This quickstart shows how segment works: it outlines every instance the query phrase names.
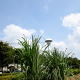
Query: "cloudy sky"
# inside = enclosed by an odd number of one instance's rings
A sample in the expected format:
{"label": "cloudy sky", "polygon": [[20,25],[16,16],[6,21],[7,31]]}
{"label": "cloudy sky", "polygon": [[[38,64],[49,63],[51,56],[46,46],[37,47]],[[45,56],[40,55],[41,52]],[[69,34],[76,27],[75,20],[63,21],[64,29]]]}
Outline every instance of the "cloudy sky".
{"label": "cloudy sky", "polygon": [[21,38],[24,34],[28,39],[32,34],[39,35],[43,35],[44,40],[45,39],[49,38],[53,39],[52,47],[53,46],[57,47],[63,50],[67,48],[68,51],[73,53],[74,56],[80,58],[80,0],[0,0],[0,40],[6,41],[10,43],[11,45],[16,46],[17,40]]}

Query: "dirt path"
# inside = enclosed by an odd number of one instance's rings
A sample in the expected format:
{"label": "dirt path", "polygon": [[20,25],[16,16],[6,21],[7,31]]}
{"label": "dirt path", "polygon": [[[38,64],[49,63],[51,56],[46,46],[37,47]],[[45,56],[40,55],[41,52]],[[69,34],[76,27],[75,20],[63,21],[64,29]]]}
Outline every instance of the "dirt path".
{"label": "dirt path", "polygon": [[80,80],[80,74],[76,75],[75,75],[68,78],[67,80]]}

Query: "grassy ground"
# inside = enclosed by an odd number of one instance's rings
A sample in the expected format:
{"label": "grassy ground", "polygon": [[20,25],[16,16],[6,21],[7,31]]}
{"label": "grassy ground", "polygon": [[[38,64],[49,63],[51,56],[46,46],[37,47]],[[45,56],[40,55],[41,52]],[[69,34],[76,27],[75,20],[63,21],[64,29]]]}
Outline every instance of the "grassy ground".
{"label": "grassy ground", "polygon": [[17,79],[21,80],[19,79],[23,78],[24,74],[23,76],[23,73],[19,72],[15,73],[4,73],[1,75],[0,76],[0,80],[19,80]]}
{"label": "grassy ground", "polygon": [[[11,80],[11,78],[15,78],[16,77],[13,73],[12,75],[6,75],[0,76],[0,80]],[[80,80],[80,74],[78,74],[67,78],[66,80]]]}

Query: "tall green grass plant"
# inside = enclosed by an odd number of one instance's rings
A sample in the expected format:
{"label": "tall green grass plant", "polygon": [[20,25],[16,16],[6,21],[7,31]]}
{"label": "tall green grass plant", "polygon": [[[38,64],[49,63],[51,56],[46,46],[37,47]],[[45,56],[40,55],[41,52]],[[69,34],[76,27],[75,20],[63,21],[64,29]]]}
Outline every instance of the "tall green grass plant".
{"label": "tall green grass plant", "polygon": [[[22,47],[22,53],[21,53],[22,55],[21,59],[20,63],[21,61],[21,67],[22,65],[25,76],[25,80],[64,80],[65,75],[66,75],[68,67],[67,69],[67,63],[66,59],[65,52],[62,52],[55,48],[52,50],[44,51],[40,51],[40,45],[39,47],[40,42],[40,38],[35,38],[37,37],[32,36],[32,39],[29,43],[29,40],[26,40],[24,37],[22,42],[21,40],[20,43]],[[40,53],[41,52],[43,53]]]}

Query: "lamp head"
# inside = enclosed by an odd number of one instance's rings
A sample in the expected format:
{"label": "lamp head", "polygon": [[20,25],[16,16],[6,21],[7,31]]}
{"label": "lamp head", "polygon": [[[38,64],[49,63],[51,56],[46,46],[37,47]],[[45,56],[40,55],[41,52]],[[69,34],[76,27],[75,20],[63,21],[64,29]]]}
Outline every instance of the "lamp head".
{"label": "lamp head", "polygon": [[48,44],[46,45],[50,45],[52,41],[51,39],[48,39],[44,41]]}

